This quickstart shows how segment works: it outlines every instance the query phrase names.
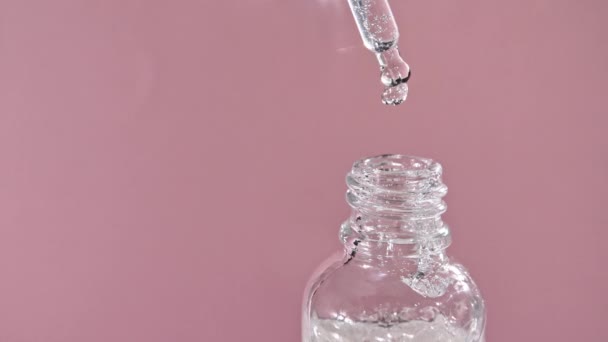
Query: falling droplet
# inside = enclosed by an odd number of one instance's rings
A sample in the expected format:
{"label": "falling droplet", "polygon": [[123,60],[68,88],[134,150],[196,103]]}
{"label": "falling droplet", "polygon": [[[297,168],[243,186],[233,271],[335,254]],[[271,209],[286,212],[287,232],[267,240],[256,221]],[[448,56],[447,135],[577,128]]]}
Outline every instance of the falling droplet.
{"label": "falling droplet", "polygon": [[406,83],[402,83],[398,85],[385,88],[385,90],[382,95],[382,102],[387,105],[398,105],[402,103],[406,100],[408,92],[408,87]]}

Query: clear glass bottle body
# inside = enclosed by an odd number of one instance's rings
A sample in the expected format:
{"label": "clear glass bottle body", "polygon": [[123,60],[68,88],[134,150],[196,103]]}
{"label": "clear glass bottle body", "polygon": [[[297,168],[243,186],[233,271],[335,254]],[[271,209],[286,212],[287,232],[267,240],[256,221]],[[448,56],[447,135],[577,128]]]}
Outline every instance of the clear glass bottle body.
{"label": "clear glass bottle body", "polygon": [[347,177],[347,200],[352,208],[352,214],[341,227],[340,237],[345,247],[344,251],[327,260],[315,273],[307,285],[303,308],[303,342],[432,342],[479,342],[484,340],[485,308],[479,291],[464,267],[450,260],[444,252],[450,243],[449,229],[440,218],[447,208],[442,198],[448,190],[441,180],[441,166],[431,160],[399,155],[385,155],[357,161]]}

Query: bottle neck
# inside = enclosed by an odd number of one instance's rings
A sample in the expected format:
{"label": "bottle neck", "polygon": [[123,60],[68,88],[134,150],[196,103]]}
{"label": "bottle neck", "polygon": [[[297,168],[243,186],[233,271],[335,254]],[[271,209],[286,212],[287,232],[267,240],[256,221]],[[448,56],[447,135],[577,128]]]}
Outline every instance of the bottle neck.
{"label": "bottle neck", "polygon": [[446,257],[444,252],[450,243],[450,231],[440,218],[446,210],[446,205],[442,198],[447,193],[447,188],[441,181],[441,166],[433,160],[399,155],[383,155],[366,159],[356,162],[347,177],[347,201],[352,209],[351,215],[342,226],[341,238],[347,249],[358,261],[388,263],[396,259],[413,261],[419,265],[420,259],[441,261]]}

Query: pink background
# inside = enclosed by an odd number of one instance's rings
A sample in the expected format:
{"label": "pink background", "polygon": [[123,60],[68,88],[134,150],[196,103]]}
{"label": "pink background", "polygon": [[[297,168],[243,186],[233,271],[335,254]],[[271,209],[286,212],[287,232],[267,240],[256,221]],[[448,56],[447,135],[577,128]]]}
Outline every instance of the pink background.
{"label": "pink background", "polygon": [[409,102],[398,108],[383,107],[379,100],[381,87],[374,57],[362,47],[345,0],[255,0],[211,1],[84,0],[62,1],[0,0],[0,342],[215,341],[299,341],[301,293],[314,266],[338,248],[337,228],[348,212],[343,179],[354,159],[380,153],[405,153],[435,158],[443,164],[449,189],[447,221],[452,227],[454,243],[449,252],[470,268],[489,305],[488,341],[607,341],[608,290],[606,197],[608,193],[607,83],[608,79],[608,2],[600,0],[392,1],[402,34],[401,43],[413,71]]}

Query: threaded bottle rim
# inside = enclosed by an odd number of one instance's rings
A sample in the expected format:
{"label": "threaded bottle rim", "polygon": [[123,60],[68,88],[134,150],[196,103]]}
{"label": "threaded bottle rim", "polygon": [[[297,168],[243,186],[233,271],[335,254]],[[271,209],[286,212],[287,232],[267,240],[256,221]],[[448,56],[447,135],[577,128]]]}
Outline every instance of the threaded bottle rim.
{"label": "threaded bottle rim", "polygon": [[441,181],[442,169],[440,164],[430,159],[398,154],[387,154],[361,159],[355,163],[345,179],[348,187],[347,196],[347,202],[355,209],[369,214],[383,216],[389,215],[394,218],[413,219],[419,219],[439,216],[446,211],[446,204],[442,199],[447,192],[447,186]]}

